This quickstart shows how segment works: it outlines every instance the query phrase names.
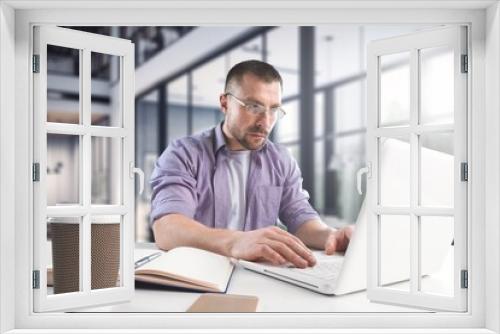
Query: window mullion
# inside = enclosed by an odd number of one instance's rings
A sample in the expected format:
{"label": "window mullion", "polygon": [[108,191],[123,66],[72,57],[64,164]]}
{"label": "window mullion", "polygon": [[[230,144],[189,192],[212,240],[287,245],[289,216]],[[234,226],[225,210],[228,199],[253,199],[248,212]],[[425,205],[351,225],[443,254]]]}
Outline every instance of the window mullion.
{"label": "window mullion", "polygon": [[76,135],[80,135],[89,134],[93,136],[114,138],[125,137],[127,134],[125,128],[112,127],[96,126],[75,124],[55,123],[48,122],[46,126],[47,131],[52,134]]}
{"label": "window mullion", "polygon": [[411,49],[410,68],[410,150],[410,237],[410,290],[413,294],[417,293],[420,284],[419,277],[420,244],[419,241],[419,218],[416,213],[416,209],[418,205],[419,177],[418,176],[419,171],[418,142],[418,136],[415,130],[418,124],[419,78],[418,53],[417,49]]}
{"label": "window mullion", "polygon": [[91,195],[91,137],[89,129],[91,122],[91,54],[89,49],[83,49],[82,66],[82,80],[81,84],[82,110],[82,123],[87,132],[83,135],[81,169],[82,167],[82,203],[85,213],[83,217],[80,238],[80,249],[82,250],[80,256],[81,262],[81,273],[80,277],[82,281],[81,291],[85,293],[90,293],[91,285],[91,238],[90,240],[91,232],[91,219],[90,215]]}

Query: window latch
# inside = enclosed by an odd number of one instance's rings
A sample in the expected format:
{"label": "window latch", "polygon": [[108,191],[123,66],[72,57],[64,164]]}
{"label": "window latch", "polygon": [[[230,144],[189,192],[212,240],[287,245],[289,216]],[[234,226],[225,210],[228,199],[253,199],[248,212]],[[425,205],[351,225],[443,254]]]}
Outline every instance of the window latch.
{"label": "window latch", "polygon": [[361,183],[361,179],[363,174],[367,174],[367,178],[370,178],[371,176],[371,164],[372,163],[368,162],[366,167],[364,167],[358,170],[357,175],[357,190],[360,195],[362,195]]}
{"label": "window latch", "polygon": [[139,194],[143,194],[142,193],[144,189],[144,173],[140,168],[136,168],[134,165],[134,162],[131,161],[129,164],[129,176],[132,180],[133,179],[135,175],[133,174],[138,174],[139,176]]}

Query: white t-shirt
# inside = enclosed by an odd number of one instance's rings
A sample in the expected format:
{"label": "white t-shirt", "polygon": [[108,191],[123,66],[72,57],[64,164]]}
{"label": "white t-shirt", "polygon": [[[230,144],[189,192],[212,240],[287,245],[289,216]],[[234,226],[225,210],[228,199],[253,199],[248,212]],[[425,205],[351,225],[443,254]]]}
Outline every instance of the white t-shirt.
{"label": "white t-shirt", "polygon": [[229,151],[229,159],[227,159],[227,163],[229,194],[229,201],[230,213],[227,228],[233,230],[243,230],[246,211],[246,191],[250,160],[250,150],[245,150],[243,151]]}

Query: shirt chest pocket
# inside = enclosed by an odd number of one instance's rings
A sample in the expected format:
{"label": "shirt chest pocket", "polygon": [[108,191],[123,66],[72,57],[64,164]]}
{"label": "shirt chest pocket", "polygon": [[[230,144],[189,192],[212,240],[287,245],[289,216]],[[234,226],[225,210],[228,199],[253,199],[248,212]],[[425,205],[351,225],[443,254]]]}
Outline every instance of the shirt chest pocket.
{"label": "shirt chest pocket", "polygon": [[282,193],[283,187],[279,186],[274,186],[262,185],[257,187],[256,192],[258,206],[257,210],[260,221],[268,222],[274,224],[278,218],[279,211]]}

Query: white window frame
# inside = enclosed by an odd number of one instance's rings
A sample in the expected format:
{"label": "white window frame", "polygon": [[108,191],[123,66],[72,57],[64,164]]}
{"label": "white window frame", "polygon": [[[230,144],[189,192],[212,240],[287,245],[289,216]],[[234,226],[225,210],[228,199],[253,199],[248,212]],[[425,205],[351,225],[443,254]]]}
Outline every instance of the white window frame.
{"label": "white window frame", "polygon": [[[39,73],[33,77],[34,87],[34,143],[33,147],[34,159],[40,165],[40,180],[34,184],[34,221],[39,221],[45,217],[82,217],[79,225],[80,237],[79,275],[80,283],[80,291],[49,296],[47,286],[47,268],[49,264],[45,254],[49,254],[47,239],[47,224],[34,224],[34,247],[39,247],[39,251],[33,253],[34,270],[39,270],[39,289],[34,289],[34,309],[38,311],[71,309],[77,307],[128,301],[132,298],[134,287],[133,251],[134,243],[134,176],[132,172],[135,146],[134,141],[134,58],[133,45],[129,41],[56,27],[36,26],[34,34],[34,53],[40,56],[40,66]],[[80,77],[80,124],[68,124],[47,122],[47,67],[47,45],[52,45],[79,50],[81,62]],[[47,178],[44,171],[47,165],[47,134],[79,135],[79,157],[78,161],[80,173],[78,182],[79,188],[78,203],[67,206],[47,206]],[[91,290],[91,220],[93,215],[119,215],[120,263],[119,275],[122,279],[119,287]],[[91,121],[91,52],[119,57],[119,105],[124,106],[119,110],[120,124],[105,127],[93,125]],[[113,158],[120,173],[119,204],[91,204],[91,138],[104,138],[120,141],[118,152]]]}
{"label": "white window frame", "polygon": [[[193,0],[166,3],[131,1],[126,3],[130,8],[119,8],[124,2],[107,1],[93,2],[21,1],[7,0],[0,3],[0,168],[0,241],[0,332],[27,333],[44,332],[41,328],[80,328],[79,332],[111,332],[102,328],[134,328],[137,333],[146,331],[139,328],[199,328],[212,328],[203,332],[223,332],[219,328],[246,328],[255,323],[255,332],[260,332],[257,327],[273,328],[275,333],[284,328],[303,328],[302,332],[315,332],[308,328],[325,329],[320,332],[345,332],[347,328],[356,328],[358,333],[387,333],[389,329],[376,329],[382,327],[393,327],[397,333],[441,333],[445,332],[476,333],[500,333],[500,290],[499,271],[500,263],[500,232],[498,224],[500,220],[500,180],[498,175],[500,144],[500,96],[500,10],[496,1],[444,1],[422,2],[409,0],[396,2],[378,1],[347,2],[343,1],[310,1],[284,2],[277,0],[257,2],[241,1],[228,3],[223,1],[203,2],[204,9],[193,9],[201,2]],[[471,29],[470,49],[472,78],[469,90],[469,120],[470,183],[469,198],[468,255],[471,260],[467,314],[444,313],[424,314],[285,314],[233,314],[229,315],[159,314],[32,314],[30,255],[32,249],[32,200],[31,163],[32,95],[30,77],[30,37],[33,24],[125,25],[250,25],[270,23],[274,25],[310,25],[342,23],[430,23],[469,24]],[[83,330],[91,324],[100,330]],[[145,7],[138,16],[138,8]]]}
{"label": "white window frame", "polygon": [[[467,162],[467,134],[466,130],[467,102],[467,82],[469,73],[461,73],[461,56],[467,54],[467,29],[463,26],[452,26],[443,28],[434,28],[429,30],[372,42],[368,47],[368,126],[367,139],[368,163],[371,168],[371,177],[368,181],[368,245],[368,296],[369,300],[412,306],[418,306],[440,310],[463,311],[467,309],[467,290],[462,288],[459,279],[461,271],[467,269],[466,239],[467,193],[467,182],[460,181],[460,167],[462,162]],[[419,97],[421,79],[419,74],[421,70],[419,50],[443,46],[449,47],[453,55],[453,76],[454,98],[453,120],[451,124],[428,125],[420,122]],[[420,290],[421,269],[421,247],[425,247],[419,235],[420,217],[439,215],[453,218],[453,235],[454,239],[453,256],[453,294],[449,296],[434,294]],[[419,197],[421,183],[421,150],[420,135],[432,133],[453,133],[453,180],[454,202],[451,208],[430,207],[420,204]],[[388,127],[380,124],[381,56],[408,52],[410,100],[408,125],[399,127]],[[380,280],[382,261],[381,252],[381,216],[393,214],[409,217],[409,235],[400,235],[407,240],[410,247],[409,262],[409,290],[398,290],[382,286]],[[408,138],[410,176],[408,187],[409,195],[408,207],[393,207],[380,203],[381,179],[381,138],[393,139],[398,138]]]}

